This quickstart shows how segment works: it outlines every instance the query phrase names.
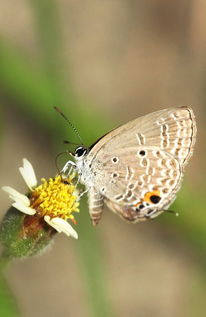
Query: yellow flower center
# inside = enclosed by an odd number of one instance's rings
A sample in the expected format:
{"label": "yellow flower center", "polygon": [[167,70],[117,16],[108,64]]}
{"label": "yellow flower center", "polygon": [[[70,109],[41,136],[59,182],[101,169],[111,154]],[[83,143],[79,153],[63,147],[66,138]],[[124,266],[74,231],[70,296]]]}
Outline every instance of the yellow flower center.
{"label": "yellow flower center", "polygon": [[65,220],[70,219],[75,222],[74,217],[72,213],[75,212],[79,212],[79,202],[77,201],[78,197],[78,193],[76,187],[73,183],[74,183],[74,175],[70,175],[68,178],[64,179],[59,175],[53,179],[51,178],[48,180],[41,178],[42,184],[34,189],[31,195],[31,202],[30,206],[36,210],[41,216],[49,215],[51,218],[55,217],[59,217]]}

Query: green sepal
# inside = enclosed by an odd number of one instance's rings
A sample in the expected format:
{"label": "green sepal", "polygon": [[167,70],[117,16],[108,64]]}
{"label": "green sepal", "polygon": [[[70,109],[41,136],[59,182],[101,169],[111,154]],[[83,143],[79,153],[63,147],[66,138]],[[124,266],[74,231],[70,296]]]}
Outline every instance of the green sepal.
{"label": "green sepal", "polygon": [[4,248],[3,253],[7,255],[7,257],[11,258],[23,258],[36,255],[44,251],[48,246],[52,240],[53,236],[56,232],[54,229],[47,225],[45,221],[41,218],[35,215],[33,216],[26,215],[19,211],[15,208],[11,207],[7,212],[2,221],[0,228],[0,241]]}

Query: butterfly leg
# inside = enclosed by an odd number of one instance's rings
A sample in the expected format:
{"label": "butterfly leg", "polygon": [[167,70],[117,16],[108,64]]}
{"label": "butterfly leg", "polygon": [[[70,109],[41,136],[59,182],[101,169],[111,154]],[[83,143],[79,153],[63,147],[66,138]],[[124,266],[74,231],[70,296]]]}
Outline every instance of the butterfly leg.
{"label": "butterfly leg", "polygon": [[[68,175],[66,176],[70,175],[70,172],[71,174],[73,168],[76,169],[76,164],[72,161],[68,161],[64,166],[62,170],[61,169],[61,173],[64,175]],[[69,168],[69,172],[68,170]]]}
{"label": "butterfly leg", "polygon": [[86,189],[84,190],[79,192],[79,199],[78,197],[79,201],[87,192],[88,194],[88,189]]}
{"label": "butterfly leg", "polygon": [[101,194],[93,187],[89,190],[88,197],[89,195],[89,212],[92,223],[95,227],[98,224],[101,218],[103,210],[103,198]]}

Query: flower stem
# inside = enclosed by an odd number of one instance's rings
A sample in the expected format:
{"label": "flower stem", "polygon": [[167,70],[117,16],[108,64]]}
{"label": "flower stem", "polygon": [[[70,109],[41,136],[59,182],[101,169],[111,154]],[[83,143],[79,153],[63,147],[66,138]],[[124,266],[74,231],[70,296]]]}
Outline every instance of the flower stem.
{"label": "flower stem", "polygon": [[0,272],[1,274],[4,269],[5,269],[12,259],[12,258],[4,249],[0,257]]}

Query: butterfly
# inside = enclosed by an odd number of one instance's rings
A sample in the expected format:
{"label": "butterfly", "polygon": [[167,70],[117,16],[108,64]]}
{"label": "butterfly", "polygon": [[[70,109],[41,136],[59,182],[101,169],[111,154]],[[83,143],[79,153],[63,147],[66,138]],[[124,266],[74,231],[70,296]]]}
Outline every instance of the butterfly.
{"label": "butterfly", "polygon": [[88,148],[82,146],[78,146],[73,154],[76,162],[68,161],[63,170],[66,171],[70,164],[75,168],[79,176],[80,182],[85,185],[88,194],[89,212],[93,225],[97,225],[101,218],[103,210],[105,204],[113,211],[126,221],[133,223],[139,222],[154,218],[163,212],[167,210],[176,197],[176,195],[181,186],[185,168],[193,152],[194,145],[196,140],[196,123],[193,111],[190,107],[184,106],[161,110],[145,115],[127,123],[113,130],[105,135]]}

